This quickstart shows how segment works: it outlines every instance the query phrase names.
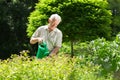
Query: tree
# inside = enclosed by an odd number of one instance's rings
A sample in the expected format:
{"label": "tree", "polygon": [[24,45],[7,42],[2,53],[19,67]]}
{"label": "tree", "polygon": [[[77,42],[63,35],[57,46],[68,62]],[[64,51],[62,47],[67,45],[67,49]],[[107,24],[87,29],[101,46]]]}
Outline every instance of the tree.
{"label": "tree", "polygon": [[108,39],[110,38],[111,34],[111,30],[110,26],[111,20],[111,14],[110,10],[107,10],[108,5],[107,1],[103,0],[40,0],[38,4],[36,5],[35,10],[36,11],[32,12],[29,18],[29,22],[27,30],[29,38],[32,35],[36,28],[40,26],[41,25],[46,24],[46,22],[49,16],[53,13],[58,13],[62,18],[62,23],[57,27],[60,28],[62,30],[64,37],[64,41],[70,41],[71,43],[71,50],[72,56],[74,55],[73,52],[73,43],[78,40],[83,41],[95,39],[99,37],[104,37]]}
{"label": "tree", "polygon": [[109,9],[111,9],[112,13],[112,21],[111,25],[112,29],[112,36],[116,37],[115,36],[120,32],[120,21],[119,23],[120,19],[120,7],[119,3],[120,5],[120,0],[108,0],[109,4]]}
{"label": "tree", "polygon": [[34,6],[37,1],[38,0],[33,1],[35,0],[0,0],[0,37],[1,35],[0,44],[1,44],[0,47],[0,58],[2,58],[9,57],[11,54],[20,52],[21,50],[26,49],[27,49],[28,37],[27,39],[26,33],[26,29],[27,25],[26,24],[28,20],[27,19],[28,16],[31,11],[34,10]]}

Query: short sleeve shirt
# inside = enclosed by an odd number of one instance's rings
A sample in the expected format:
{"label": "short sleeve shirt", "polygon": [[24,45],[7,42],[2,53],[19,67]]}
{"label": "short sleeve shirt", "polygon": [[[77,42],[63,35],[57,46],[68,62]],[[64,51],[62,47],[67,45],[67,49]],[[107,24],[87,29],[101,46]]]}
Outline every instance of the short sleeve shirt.
{"label": "short sleeve shirt", "polygon": [[58,46],[56,47],[61,47],[62,43],[62,32],[57,28],[56,27],[53,31],[49,32],[48,27],[48,25],[44,25],[46,26],[42,26],[37,29],[33,34],[31,38],[37,38],[38,37],[43,38],[43,41],[47,43],[47,46],[50,51],[55,47]]}

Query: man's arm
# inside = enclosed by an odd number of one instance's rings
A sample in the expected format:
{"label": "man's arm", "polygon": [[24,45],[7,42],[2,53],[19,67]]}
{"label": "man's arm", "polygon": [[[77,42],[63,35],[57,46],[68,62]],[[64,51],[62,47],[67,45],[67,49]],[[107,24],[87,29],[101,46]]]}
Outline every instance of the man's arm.
{"label": "man's arm", "polygon": [[57,54],[60,48],[61,47],[55,47],[51,52],[49,55],[49,56],[53,56]]}
{"label": "man's arm", "polygon": [[55,43],[56,46],[51,52],[49,55],[51,56],[56,55],[61,47],[62,43],[62,32],[61,31],[56,35],[58,35],[57,38],[56,45]]}

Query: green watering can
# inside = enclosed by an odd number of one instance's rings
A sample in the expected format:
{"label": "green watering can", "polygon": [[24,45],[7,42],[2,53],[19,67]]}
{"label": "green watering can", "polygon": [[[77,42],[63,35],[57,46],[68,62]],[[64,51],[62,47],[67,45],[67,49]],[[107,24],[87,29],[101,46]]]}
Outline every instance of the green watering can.
{"label": "green watering can", "polygon": [[38,49],[36,54],[36,58],[39,59],[41,59],[49,55],[49,51],[47,47],[47,44],[45,42],[41,42],[43,43],[38,44]]}

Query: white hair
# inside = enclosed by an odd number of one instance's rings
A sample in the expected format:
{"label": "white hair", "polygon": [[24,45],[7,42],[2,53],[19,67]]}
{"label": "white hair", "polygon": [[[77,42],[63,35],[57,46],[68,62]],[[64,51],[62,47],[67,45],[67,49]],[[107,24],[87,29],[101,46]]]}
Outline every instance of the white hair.
{"label": "white hair", "polygon": [[57,14],[52,14],[49,19],[51,20],[55,20],[54,19],[59,21],[60,23],[61,21],[61,17]]}

